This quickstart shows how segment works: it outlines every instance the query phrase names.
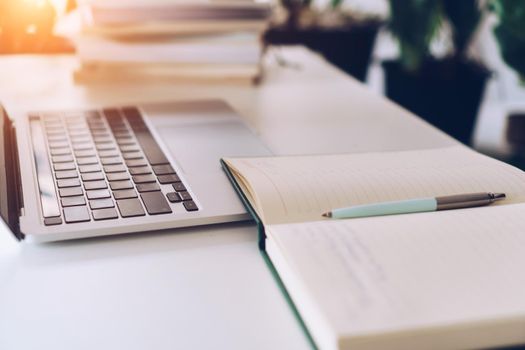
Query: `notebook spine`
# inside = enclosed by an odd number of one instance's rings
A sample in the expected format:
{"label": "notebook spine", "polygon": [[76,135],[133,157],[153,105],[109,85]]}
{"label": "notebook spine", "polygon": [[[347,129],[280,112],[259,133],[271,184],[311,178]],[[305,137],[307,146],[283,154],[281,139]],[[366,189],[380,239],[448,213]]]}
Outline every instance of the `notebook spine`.
{"label": "notebook spine", "polygon": [[258,245],[260,250],[264,252],[266,248],[265,244],[266,236],[263,222],[262,221],[252,206],[237,182],[230,169],[223,159],[221,159],[221,165],[229,180],[232,184],[241,201],[248,212],[252,217],[257,225],[258,233]]}

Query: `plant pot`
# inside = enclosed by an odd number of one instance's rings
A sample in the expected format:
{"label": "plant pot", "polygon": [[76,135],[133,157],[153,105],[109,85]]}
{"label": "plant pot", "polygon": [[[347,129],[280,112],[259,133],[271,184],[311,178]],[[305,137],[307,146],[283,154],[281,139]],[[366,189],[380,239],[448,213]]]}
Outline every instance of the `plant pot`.
{"label": "plant pot", "polygon": [[363,23],[331,28],[313,27],[298,29],[287,27],[278,27],[270,28],[265,34],[264,39],[267,45],[304,45],[313,50],[321,54],[330,62],[342,70],[360,80],[364,82],[368,68],[370,59],[376,36],[381,24],[379,21],[368,21]]}
{"label": "plant pot", "polygon": [[463,143],[470,144],[475,123],[486,83],[490,73],[486,68],[475,62],[452,59],[427,60],[417,72],[407,72],[401,65],[399,61],[386,61],[382,63],[385,73],[385,88],[387,97],[409,110]]}

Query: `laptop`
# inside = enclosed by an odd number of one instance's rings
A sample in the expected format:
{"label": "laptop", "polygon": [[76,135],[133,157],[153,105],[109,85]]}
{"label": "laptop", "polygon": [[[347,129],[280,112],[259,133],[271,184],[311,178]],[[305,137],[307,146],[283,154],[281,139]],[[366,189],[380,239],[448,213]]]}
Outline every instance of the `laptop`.
{"label": "laptop", "polygon": [[89,110],[9,111],[10,116],[1,108],[1,143],[4,149],[0,153],[0,214],[17,238],[35,242],[46,242],[109,235],[248,220],[248,215],[220,167],[220,158],[227,156],[269,156],[270,151],[227,104],[221,101],[202,101],[147,104],[132,106],[107,107]]}

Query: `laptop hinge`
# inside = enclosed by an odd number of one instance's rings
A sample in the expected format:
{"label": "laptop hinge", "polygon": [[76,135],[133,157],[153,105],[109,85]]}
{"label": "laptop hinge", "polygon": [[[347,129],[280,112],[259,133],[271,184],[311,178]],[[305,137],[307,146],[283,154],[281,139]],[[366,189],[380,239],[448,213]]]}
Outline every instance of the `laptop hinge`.
{"label": "laptop hinge", "polygon": [[3,153],[0,157],[0,213],[3,219],[9,227],[17,239],[21,240],[25,237],[20,231],[20,226],[19,221],[23,204],[23,200],[19,162],[18,149],[15,126],[1,105],[0,104],[1,124],[1,144],[3,148]]}

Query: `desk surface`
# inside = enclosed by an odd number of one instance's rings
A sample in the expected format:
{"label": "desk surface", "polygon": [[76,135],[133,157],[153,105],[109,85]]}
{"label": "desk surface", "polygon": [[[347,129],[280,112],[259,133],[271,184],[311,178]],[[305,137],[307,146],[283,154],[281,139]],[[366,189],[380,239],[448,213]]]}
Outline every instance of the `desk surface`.
{"label": "desk surface", "polygon": [[[256,243],[256,229],[252,224],[244,223],[39,245],[15,242],[4,227],[0,227],[0,349],[142,349],[221,348],[236,349],[275,348],[298,349],[308,348],[308,344],[258,251]],[[174,84],[100,84],[79,87],[72,82],[71,72],[77,63],[73,56],[0,56],[0,101],[9,108],[23,107],[36,108],[81,107],[121,103],[211,98],[223,98],[242,114],[275,154],[310,154],[412,149],[452,145],[455,141],[384,99],[367,90],[311,52],[299,47],[270,51],[265,58],[266,78],[259,87]],[[287,61],[288,65],[277,64],[276,55]]]}

